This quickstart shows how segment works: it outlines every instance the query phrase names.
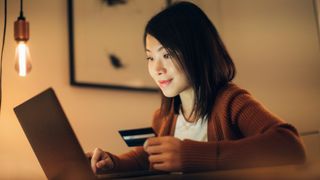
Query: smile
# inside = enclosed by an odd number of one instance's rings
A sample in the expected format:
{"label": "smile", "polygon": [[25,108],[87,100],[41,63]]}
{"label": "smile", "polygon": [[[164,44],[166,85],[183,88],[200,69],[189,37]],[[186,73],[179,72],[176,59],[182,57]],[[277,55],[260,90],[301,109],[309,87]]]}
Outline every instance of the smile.
{"label": "smile", "polygon": [[172,79],[168,79],[170,80],[161,80],[157,82],[159,82],[159,86],[162,88],[166,87],[167,86],[171,83]]}

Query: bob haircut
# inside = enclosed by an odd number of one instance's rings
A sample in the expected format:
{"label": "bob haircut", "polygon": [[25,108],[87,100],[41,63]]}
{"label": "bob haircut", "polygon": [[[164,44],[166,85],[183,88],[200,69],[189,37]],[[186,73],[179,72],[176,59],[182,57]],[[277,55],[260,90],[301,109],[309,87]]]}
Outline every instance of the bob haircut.
{"label": "bob haircut", "polygon": [[[177,2],[157,14],[149,20],[146,26],[144,34],[144,44],[146,47],[146,37],[148,34],[157,39],[181,68],[184,72],[195,93],[194,106],[189,118],[193,115],[197,118],[203,118],[211,116],[212,111],[218,91],[235,77],[236,70],[234,64],[221,39],[216,29],[213,24],[202,10],[195,5],[189,2]],[[167,116],[173,108],[174,113],[178,114],[181,103],[179,95],[170,98],[166,97],[162,94],[162,98],[160,110],[160,116]]]}

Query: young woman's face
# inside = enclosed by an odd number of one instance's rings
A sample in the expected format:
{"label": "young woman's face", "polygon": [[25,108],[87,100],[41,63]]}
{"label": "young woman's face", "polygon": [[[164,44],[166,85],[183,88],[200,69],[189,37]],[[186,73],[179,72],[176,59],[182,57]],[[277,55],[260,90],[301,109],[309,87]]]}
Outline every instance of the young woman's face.
{"label": "young woman's face", "polygon": [[191,88],[190,84],[189,84],[186,76],[182,69],[178,65],[175,61],[177,61],[173,57],[169,55],[165,48],[161,45],[157,39],[152,36],[148,34],[146,37],[146,51],[148,63],[148,69],[151,76],[156,83],[160,88],[166,97],[173,97]]}

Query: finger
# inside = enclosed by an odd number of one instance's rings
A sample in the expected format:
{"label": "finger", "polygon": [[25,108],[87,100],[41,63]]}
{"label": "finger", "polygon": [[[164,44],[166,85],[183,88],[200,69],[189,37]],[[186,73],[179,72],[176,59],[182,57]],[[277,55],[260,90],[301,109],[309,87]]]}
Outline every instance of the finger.
{"label": "finger", "polygon": [[164,158],[162,154],[158,154],[156,155],[150,155],[149,158],[149,162],[152,163],[163,163],[164,162]]}
{"label": "finger", "polygon": [[153,163],[153,168],[156,170],[165,171],[169,171],[169,169],[167,163],[155,163],[154,165]]}
{"label": "finger", "polygon": [[145,150],[149,155],[155,154],[159,154],[163,152],[163,146],[159,145],[155,145],[153,146],[147,146]]}
{"label": "finger", "polygon": [[109,169],[113,168],[113,163],[111,159],[111,158],[108,157],[108,158],[102,160],[96,163],[96,167],[99,168],[105,169]]}
{"label": "finger", "polygon": [[93,152],[92,151],[90,152],[85,153],[85,154],[88,159],[91,159],[92,155],[93,157]]}
{"label": "finger", "polygon": [[97,171],[96,164],[101,158],[103,151],[101,149],[97,148],[93,151],[93,154],[91,158],[91,166],[94,173],[98,172]]}
{"label": "finger", "polygon": [[162,139],[164,138],[161,137],[155,137],[151,138],[148,138],[146,141],[146,147],[150,146],[159,145],[162,143]]}

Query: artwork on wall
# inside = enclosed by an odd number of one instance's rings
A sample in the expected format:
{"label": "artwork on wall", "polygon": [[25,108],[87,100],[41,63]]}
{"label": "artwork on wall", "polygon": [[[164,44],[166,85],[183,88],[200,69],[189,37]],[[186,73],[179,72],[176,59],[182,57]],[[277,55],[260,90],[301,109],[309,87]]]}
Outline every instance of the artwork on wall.
{"label": "artwork on wall", "polygon": [[70,80],[72,85],[78,86],[91,87],[110,88],[130,90],[156,92],[158,88],[151,78],[148,73],[146,56],[143,44],[143,38],[144,28],[148,20],[155,14],[167,6],[172,1],[156,0],[92,0],[88,1],[78,0],[68,0],[69,41],[70,53]]}
{"label": "artwork on wall", "polygon": [[313,0],[314,8],[315,16],[317,25],[318,35],[319,45],[320,43],[320,0]]}

